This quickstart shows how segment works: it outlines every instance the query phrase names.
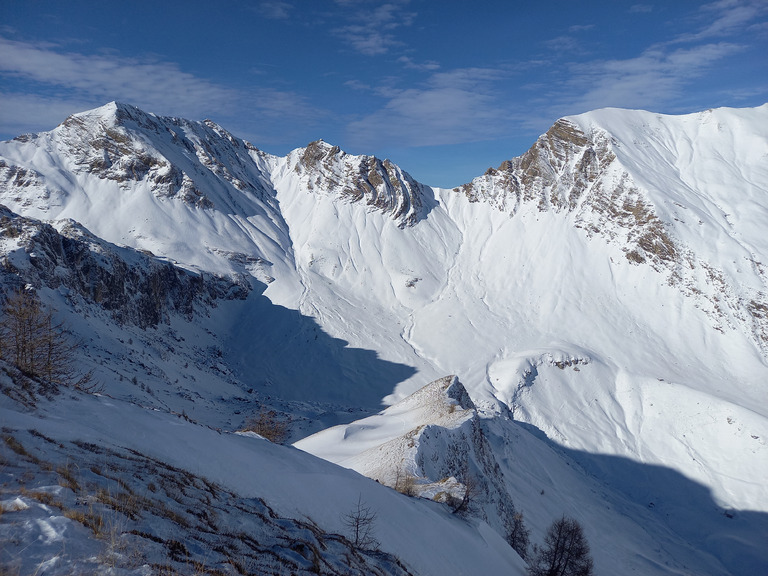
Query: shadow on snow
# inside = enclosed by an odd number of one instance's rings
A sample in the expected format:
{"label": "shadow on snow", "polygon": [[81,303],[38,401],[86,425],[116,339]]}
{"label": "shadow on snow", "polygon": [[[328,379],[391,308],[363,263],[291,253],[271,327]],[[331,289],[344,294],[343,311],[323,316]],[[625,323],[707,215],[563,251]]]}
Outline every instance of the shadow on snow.
{"label": "shadow on snow", "polygon": [[376,411],[382,408],[382,398],[391,393],[397,385],[417,372],[413,367],[380,359],[375,351],[349,347],[347,341],[329,336],[313,318],[305,316],[298,311],[274,304],[256,288],[248,299],[232,329],[226,352],[232,366],[238,370],[238,376],[244,386],[251,386],[264,394],[286,400],[318,402],[344,405]]}
{"label": "shadow on snow", "polygon": [[[624,513],[637,521],[640,526],[667,526],[674,535],[682,538],[692,549],[687,561],[698,562],[708,567],[707,574],[751,575],[765,573],[768,562],[768,514],[757,511],[725,508],[716,502],[709,488],[668,467],[639,462],[618,456],[595,454],[564,447],[549,439],[544,432],[531,424],[515,421],[520,426],[558,452],[575,462],[591,477],[626,499]],[[675,558],[684,569],[691,569],[685,558]],[[656,541],[664,542],[669,536],[655,532]],[[561,490],[568,491],[568,486],[561,486]],[[709,562],[705,557],[705,553],[710,555]]]}

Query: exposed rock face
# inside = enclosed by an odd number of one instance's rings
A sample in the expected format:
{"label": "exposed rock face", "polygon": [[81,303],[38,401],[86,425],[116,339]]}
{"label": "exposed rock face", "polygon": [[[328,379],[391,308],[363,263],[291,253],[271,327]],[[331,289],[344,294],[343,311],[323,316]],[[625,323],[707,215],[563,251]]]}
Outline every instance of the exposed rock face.
{"label": "exposed rock face", "polygon": [[307,178],[307,186],[310,190],[319,191],[347,199],[351,202],[360,202],[389,215],[402,227],[415,225],[423,216],[425,209],[423,197],[425,187],[411,178],[410,175],[388,160],[381,160],[372,156],[353,156],[341,151],[338,146],[332,146],[320,140],[310,143],[306,148],[297,151],[291,158],[294,170]]}
{"label": "exposed rock face", "polygon": [[464,195],[472,202],[486,202],[513,216],[525,206],[533,205],[541,212],[551,211],[569,214],[574,226],[584,230],[589,237],[598,236],[621,247],[627,260],[636,265],[647,265],[666,276],[666,281],[697,301],[708,314],[717,330],[738,327],[751,335],[764,354],[768,354],[768,295],[758,290],[736,285],[719,269],[702,259],[691,249],[675,238],[669,226],[661,219],[653,203],[618,160],[612,149],[615,143],[609,133],[601,129],[596,129],[587,134],[568,119],[560,119],[522,156],[504,162],[496,169],[491,168],[482,176],[453,190]]}
{"label": "exposed rock face", "polygon": [[33,169],[11,164],[0,158],[0,195],[4,190],[10,199],[24,206],[36,206],[44,210],[49,210],[52,198],[63,194],[61,190],[51,184],[46,182],[44,177]]}
{"label": "exposed rock face", "polygon": [[482,176],[454,190],[464,193],[471,201],[486,201],[503,211],[515,214],[523,204],[535,203],[540,211],[571,212],[574,216],[575,224],[591,233],[622,241],[626,247],[626,258],[637,263],[648,262],[658,269],[679,261],[678,249],[651,204],[616,160],[609,134],[601,132],[588,136],[567,119],[559,119],[524,155],[503,163],[498,169],[491,168]]}
{"label": "exposed rock face", "polygon": [[[417,476],[430,483],[425,486],[432,498],[438,501],[454,501],[466,498],[466,504],[460,511],[481,518],[507,539],[512,529],[518,511],[506,487],[503,473],[487,436],[488,432],[482,420],[476,414],[458,427],[451,428],[434,425],[427,426],[416,436],[417,448],[415,459]],[[452,483],[458,480],[458,488]]]}
{"label": "exposed rock face", "polygon": [[[153,116],[127,104],[113,103],[96,110],[71,116],[49,134],[34,136],[51,138],[54,148],[71,162],[70,170],[75,174],[92,175],[104,180],[114,181],[127,189],[139,182],[145,183],[157,197],[178,198],[191,205],[203,208],[211,208],[215,205],[209,189],[213,185],[223,188],[220,193],[231,187],[230,196],[234,192],[253,194],[261,200],[269,200],[273,195],[251,154],[258,156],[259,152],[255,147],[235,137],[211,121],[193,122],[182,119]],[[0,165],[0,182],[21,181],[27,185],[34,182],[34,174],[27,175],[24,168]]]}
{"label": "exposed rock face", "polygon": [[15,214],[0,204],[0,273],[9,277],[9,284],[25,283],[40,288],[44,286],[56,290],[70,290],[70,297],[77,296],[96,304],[109,313],[117,322],[133,324],[144,328],[168,321],[171,313],[190,318],[195,311],[204,312],[206,308],[216,306],[216,299],[244,299],[251,288],[247,282],[240,283],[206,274],[195,274],[140,252],[125,248],[119,248],[95,237],[74,221],[62,222],[60,233],[51,225]]}

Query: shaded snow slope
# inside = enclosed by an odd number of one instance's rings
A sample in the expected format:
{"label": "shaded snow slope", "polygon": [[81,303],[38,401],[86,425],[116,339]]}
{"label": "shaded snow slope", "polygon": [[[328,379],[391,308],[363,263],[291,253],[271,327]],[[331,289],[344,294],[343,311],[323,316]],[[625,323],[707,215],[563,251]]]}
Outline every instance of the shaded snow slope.
{"label": "shaded snow slope", "polygon": [[[80,344],[75,353],[75,362],[112,396],[157,409],[187,416],[215,427],[238,427],[266,406],[294,419],[291,432],[297,437],[329,425],[351,421],[379,405],[380,398],[398,382],[414,374],[411,367],[379,359],[373,351],[348,347],[347,342],[328,336],[313,319],[272,303],[262,295],[264,285],[236,274],[233,278],[183,269],[144,252],[107,243],[70,219],[49,224],[15,214],[0,204],[0,291],[4,307],[6,295],[21,289],[31,291],[65,328],[67,338]],[[341,383],[354,381],[355,386],[327,386],[331,378]]]}

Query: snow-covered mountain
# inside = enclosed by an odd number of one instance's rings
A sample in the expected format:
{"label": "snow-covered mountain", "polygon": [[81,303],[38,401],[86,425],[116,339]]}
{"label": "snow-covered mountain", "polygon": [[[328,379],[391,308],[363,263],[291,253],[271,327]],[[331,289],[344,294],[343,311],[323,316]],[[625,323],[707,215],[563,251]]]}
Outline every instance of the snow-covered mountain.
{"label": "snow-covered mountain", "polygon": [[[113,398],[184,416],[214,428],[233,430],[260,404],[294,416],[293,437],[300,448],[393,486],[409,477],[409,491],[432,499],[460,499],[470,481],[483,489],[472,513],[481,535],[487,527],[506,538],[511,516],[522,510],[536,542],[552,520],[565,512],[581,521],[592,544],[598,573],[688,574],[750,574],[768,563],[763,543],[768,534],[768,275],[768,105],[745,110],[719,109],[679,117],[610,108],[559,120],[528,152],[453,190],[425,187],[388,160],[350,155],[320,140],[280,158],[267,154],[212,123],[158,117],[124,104],[115,103],[71,117],[52,131],[0,143],[0,204],[4,204],[2,253],[5,284],[31,284],[86,340],[83,356]],[[133,303],[155,277],[165,278],[159,295],[131,309]],[[141,311],[161,303],[149,322]],[[409,564],[407,548],[392,551]]]}

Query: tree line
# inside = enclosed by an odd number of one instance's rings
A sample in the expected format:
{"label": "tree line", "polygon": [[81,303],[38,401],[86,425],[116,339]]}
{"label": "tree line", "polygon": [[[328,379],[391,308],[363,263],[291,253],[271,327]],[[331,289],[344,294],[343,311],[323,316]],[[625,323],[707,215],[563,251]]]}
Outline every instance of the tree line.
{"label": "tree line", "polygon": [[91,377],[90,373],[80,374],[75,365],[75,353],[79,344],[69,338],[63,323],[55,321],[52,311],[44,308],[33,290],[21,288],[8,294],[0,311],[0,359],[16,367],[24,376],[36,380],[41,386],[43,392],[54,392],[62,385],[88,390]]}

